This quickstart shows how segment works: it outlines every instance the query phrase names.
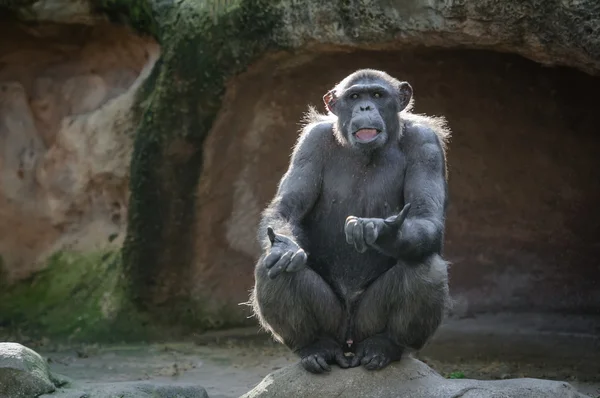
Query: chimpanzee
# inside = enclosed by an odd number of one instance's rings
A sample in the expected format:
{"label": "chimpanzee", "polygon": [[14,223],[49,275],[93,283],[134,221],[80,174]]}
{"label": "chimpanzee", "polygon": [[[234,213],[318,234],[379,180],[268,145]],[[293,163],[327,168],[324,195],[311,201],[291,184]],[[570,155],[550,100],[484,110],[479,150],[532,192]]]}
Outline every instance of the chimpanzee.
{"label": "chimpanzee", "polygon": [[438,328],[449,308],[448,264],[442,257],[445,220],[448,198],[445,148],[450,132],[444,119],[410,113],[413,90],[409,83],[398,80],[379,70],[361,69],[346,77],[323,97],[328,114],[323,116],[310,107],[301,133],[293,150],[289,167],[280,182],[275,197],[263,213],[258,232],[263,252],[255,267],[255,284],[249,302],[263,327],[300,357],[303,367],[314,374],[331,370],[330,365],[336,363],[343,368],[362,365],[368,370],[382,369],[408,351],[421,349]]}

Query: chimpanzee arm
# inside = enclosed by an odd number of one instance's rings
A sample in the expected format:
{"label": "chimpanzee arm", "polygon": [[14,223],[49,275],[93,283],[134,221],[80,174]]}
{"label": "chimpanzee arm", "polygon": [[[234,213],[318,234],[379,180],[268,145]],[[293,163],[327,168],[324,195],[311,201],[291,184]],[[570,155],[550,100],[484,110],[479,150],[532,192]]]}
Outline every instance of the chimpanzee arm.
{"label": "chimpanzee arm", "polygon": [[407,216],[399,230],[388,231],[381,235],[374,246],[382,252],[396,258],[400,258],[408,260],[420,260],[434,253],[441,254],[443,243],[445,216],[447,201],[447,188],[445,162],[445,156],[439,140],[435,132],[424,126],[411,126],[411,130],[407,131],[403,147],[407,161],[407,167],[404,184],[404,203],[411,205]]}
{"label": "chimpanzee arm", "polygon": [[263,213],[259,228],[258,235],[261,246],[265,251],[272,247],[266,229],[271,226],[276,234],[285,235],[298,244],[302,235],[300,224],[302,220],[315,204],[321,190],[324,143],[326,137],[332,135],[329,124],[319,124],[315,126],[308,126],[300,137],[292,153],[289,167],[279,183],[275,197]]}
{"label": "chimpanzee arm", "polygon": [[448,194],[444,153],[437,135],[429,129],[424,127],[413,127],[415,130],[413,139],[407,140],[407,169],[405,177],[404,194],[404,202],[412,204],[407,218],[402,225],[400,233],[399,246],[401,257],[420,258],[434,253],[441,254],[443,243],[446,207]]}

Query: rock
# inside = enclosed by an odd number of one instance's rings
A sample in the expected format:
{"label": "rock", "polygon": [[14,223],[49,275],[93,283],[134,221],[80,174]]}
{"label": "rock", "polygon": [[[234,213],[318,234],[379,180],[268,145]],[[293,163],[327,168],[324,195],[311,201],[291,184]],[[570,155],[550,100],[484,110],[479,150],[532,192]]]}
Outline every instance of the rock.
{"label": "rock", "polygon": [[41,356],[34,351],[18,343],[0,343],[0,398],[15,398],[24,397],[28,398],[55,391],[55,386],[51,380],[47,363]]}
{"label": "rock", "polygon": [[77,386],[72,389],[64,389],[52,394],[43,395],[39,398],[111,398],[115,397],[130,398],[208,398],[208,394],[204,388],[200,386],[191,384],[184,384],[170,385],[162,383],[142,382],[120,382],[116,383],[109,383],[87,384],[84,386]]}
{"label": "rock", "polygon": [[[144,82],[160,52],[157,44],[151,39],[138,36],[123,27],[105,25],[85,28],[75,23],[67,24],[40,24],[27,27],[14,21],[3,21],[0,27],[0,37],[11,37],[10,41],[0,39],[0,53],[3,61],[0,73],[0,221],[0,249],[4,262],[4,279],[10,285],[26,278],[47,266],[50,255],[61,250],[85,252],[121,245],[119,241],[109,241],[108,237],[113,235],[124,236],[129,182],[128,170],[133,146],[131,131],[135,125],[133,108],[138,87]],[[85,1],[36,1],[32,8],[67,12]]]}
{"label": "rock", "polygon": [[70,378],[66,376],[60,374],[54,373],[50,373],[50,378],[53,383],[56,387],[60,387],[65,388],[73,384],[73,380]]}
{"label": "rock", "polygon": [[14,0],[8,2],[8,6],[17,12],[18,16],[22,19],[28,21],[41,21],[61,23],[67,23],[92,24],[102,19],[94,15],[90,1],[86,0],[46,0],[30,1]]}
{"label": "rock", "polygon": [[569,383],[528,378],[508,380],[483,381],[466,379],[458,380],[446,379],[422,362],[409,356],[400,362],[392,364],[382,371],[370,372],[361,367],[344,370],[334,366],[330,374],[318,375],[310,374],[298,364],[286,367],[268,375],[253,389],[241,398],[293,397],[355,397],[392,398],[400,397],[407,398],[440,398],[444,397],[485,398],[518,398],[562,398],[577,397],[582,398],[586,396],[577,392]]}

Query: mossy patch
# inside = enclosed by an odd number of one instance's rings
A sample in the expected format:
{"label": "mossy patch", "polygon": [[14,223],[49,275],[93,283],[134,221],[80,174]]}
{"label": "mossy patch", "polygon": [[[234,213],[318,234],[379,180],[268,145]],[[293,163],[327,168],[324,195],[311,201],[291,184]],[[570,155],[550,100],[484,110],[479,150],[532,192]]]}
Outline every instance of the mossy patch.
{"label": "mossy patch", "polygon": [[123,288],[121,255],[119,251],[103,251],[82,254],[62,251],[51,256],[46,267],[28,280],[4,289],[0,292],[0,321],[11,329],[24,331],[31,336],[65,339],[73,341],[107,341],[143,338],[148,335],[141,316],[136,313],[124,298]]}
{"label": "mossy patch", "polygon": [[139,124],[135,135],[130,184],[131,194],[127,235],[123,252],[124,264],[130,287],[131,298],[139,308],[153,313],[155,319],[172,324],[186,323],[198,327],[229,324],[231,320],[207,315],[200,305],[189,300],[192,278],[194,225],[195,221],[195,196],[203,164],[203,144],[219,111],[227,80],[244,69],[273,45],[272,35],[275,27],[281,20],[273,7],[277,2],[264,0],[219,2],[184,1],[173,3],[153,2],[152,14],[158,27],[155,33],[161,45],[161,56],[139,93]]}
{"label": "mossy patch", "polygon": [[456,372],[452,372],[449,374],[447,376],[448,379],[462,379],[466,378],[465,374],[461,371],[454,371]]}
{"label": "mossy patch", "polygon": [[152,2],[143,0],[99,0],[91,2],[94,11],[106,14],[113,23],[120,23],[127,24],[140,33],[146,33],[156,37],[158,33],[158,25],[155,20]]}

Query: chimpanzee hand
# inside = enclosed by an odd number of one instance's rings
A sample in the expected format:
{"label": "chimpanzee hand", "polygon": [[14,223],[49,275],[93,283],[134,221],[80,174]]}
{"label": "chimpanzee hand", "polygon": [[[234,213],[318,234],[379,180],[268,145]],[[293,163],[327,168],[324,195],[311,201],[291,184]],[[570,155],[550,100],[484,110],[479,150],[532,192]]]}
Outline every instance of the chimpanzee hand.
{"label": "chimpanzee hand", "polygon": [[272,246],[270,252],[264,259],[264,264],[268,270],[268,275],[272,280],[285,271],[290,272],[297,272],[305,267],[307,260],[307,255],[304,250],[300,248],[296,242],[284,235],[276,234],[271,227],[267,227],[267,233]]}
{"label": "chimpanzee hand", "polygon": [[358,252],[363,253],[367,250],[367,245],[373,245],[379,237],[385,234],[397,234],[406,218],[412,204],[408,203],[404,207],[399,214],[384,219],[378,218],[360,218],[353,216],[347,217],[345,224],[345,230],[346,240],[348,244],[353,244],[355,248]]}

